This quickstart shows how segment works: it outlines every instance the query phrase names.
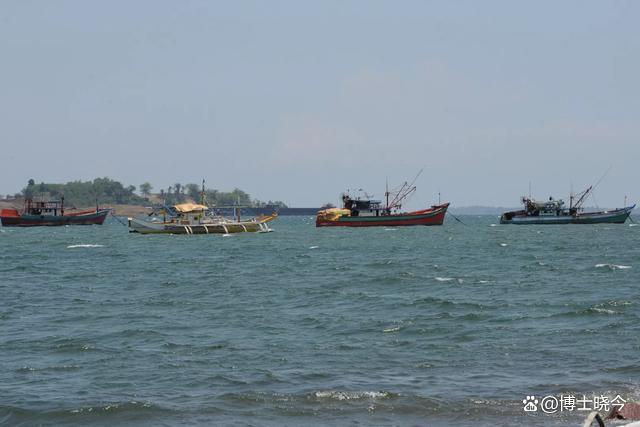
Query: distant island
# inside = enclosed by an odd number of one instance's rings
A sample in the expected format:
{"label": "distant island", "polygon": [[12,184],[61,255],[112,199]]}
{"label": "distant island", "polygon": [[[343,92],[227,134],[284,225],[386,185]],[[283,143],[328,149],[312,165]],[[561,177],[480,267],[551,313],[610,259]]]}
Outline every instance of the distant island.
{"label": "distant island", "polygon": [[[64,197],[66,206],[81,208],[96,206],[112,206],[118,214],[127,215],[134,215],[147,211],[146,207],[153,205],[164,204],[169,205],[188,202],[200,202],[202,186],[194,183],[183,184],[178,183],[154,193],[152,184],[145,182],[137,187],[133,185],[125,185],[120,182],[107,177],[103,177],[88,181],[72,181],[65,183],[36,183],[34,179],[30,179],[21,191],[12,195],[7,195],[2,202],[3,205],[21,205],[26,198],[46,200],[60,199]],[[237,188],[229,192],[222,191],[215,189],[205,189],[205,201],[208,205],[221,206],[238,205],[256,208],[266,208],[275,209],[288,208],[283,201],[263,201],[253,198],[243,190]]]}

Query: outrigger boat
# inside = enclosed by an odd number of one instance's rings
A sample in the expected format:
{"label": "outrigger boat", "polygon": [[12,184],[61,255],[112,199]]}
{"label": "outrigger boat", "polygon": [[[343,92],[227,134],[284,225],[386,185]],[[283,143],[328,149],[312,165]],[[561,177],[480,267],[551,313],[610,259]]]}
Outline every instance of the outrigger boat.
{"label": "outrigger boat", "polygon": [[240,219],[240,207],[236,207],[236,216],[233,220],[214,214],[212,210],[204,204],[204,181],[200,204],[188,203],[177,204],[170,207],[163,207],[162,212],[163,216],[162,220],[147,221],[135,218],[128,218],[129,232],[145,234],[225,234],[251,232],[271,232],[267,223],[277,218],[277,214],[263,215],[247,220]]}
{"label": "outrigger boat", "polygon": [[[501,215],[500,224],[583,224],[614,223],[621,224],[625,222],[636,205],[617,209],[594,212],[584,212],[582,205],[586,199],[586,196],[592,192],[594,186],[591,186],[576,196],[571,195],[569,207],[565,207],[565,202],[560,199],[554,199],[551,196],[548,201],[541,202],[533,200],[529,197],[522,197],[521,200],[524,206],[523,210],[505,212]],[[574,204],[574,197],[579,198]]]}
{"label": "outrigger boat", "polygon": [[342,194],[343,208],[332,208],[321,210],[316,215],[316,227],[340,226],[353,227],[360,227],[383,226],[388,227],[422,225],[442,225],[450,203],[440,203],[425,209],[409,212],[401,212],[402,202],[417,189],[413,184],[417,178],[410,184],[406,182],[397,191],[391,192],[387,188],[385,192],[386,202],[384,206],[380,200],[373,200],[365,193],[365,198],[352,198],[348,192]]}
{"label": "outrigger boat", "polygon": [[72,208],[65,210],[64,201],[64,197],[59,201],[34,201],[31,198],[25,199],[24,206],[22,212],[14,208],[5,208],[0,211],[0,220],[3,226],[7,227],[14,226],[19,227],[42,226],[85,225],[101,225],[111,210],[109,209],[102,209],[88,210],[73,212],[69,212]]}

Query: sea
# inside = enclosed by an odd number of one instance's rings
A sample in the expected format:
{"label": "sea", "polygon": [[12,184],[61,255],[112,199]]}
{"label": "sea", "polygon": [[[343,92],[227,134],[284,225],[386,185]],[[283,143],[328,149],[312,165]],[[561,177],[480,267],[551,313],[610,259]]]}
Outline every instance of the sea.
{"label": "sea", "polygon": [[0,426],[580,426],[592,408],[604,414],[611,405],[640,400],[640,227],[635,221],[620,225],[500,225],[496,216],[449,216],[441,227],[370,228],[315,228],[313,217],[281,217],[270,224],[273,233],[222,235],[143,235],[131,233],[112,217],[102,226],[0,228]]}

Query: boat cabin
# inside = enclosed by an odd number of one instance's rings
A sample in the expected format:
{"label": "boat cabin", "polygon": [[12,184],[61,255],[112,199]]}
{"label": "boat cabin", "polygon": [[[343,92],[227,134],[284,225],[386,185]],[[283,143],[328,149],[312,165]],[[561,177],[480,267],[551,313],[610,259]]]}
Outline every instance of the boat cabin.
{"label": "boat cabin", "polygon": [[175,205],[171,208],[175,211],[175,215],[170,222],[187,225],[197,224],[201,222],[204,218],[208,209],[210,209],[207,206],[199,204],[187,203]]}
{"label": "boat cabin", "polygon": [[388,215],[390,214],[389,210],[382,206],[382,202],[378,200],[362,199],[358,198],[353,200],[347,193],[342,196],[343,202],[343,208],[348,210],[351,212],[351,216],[375,216]]}
{"label": "boat cabin", "polygon": [[554,199],[551,197],[546,201],[541,202],[530,199],[523,196],[522,201],[525,207],[526,216],[552,216],[575,215],[578,209],[575,206],[568,209],[565,206],[565,202],[561,199]]}
{"label": "boat cabin", "polygon": [[43,215],[64,216],[64,197],[62,197],[60,201],[35,201],[30,198],[25,199],[24,204],[24,213],[30,215]]}

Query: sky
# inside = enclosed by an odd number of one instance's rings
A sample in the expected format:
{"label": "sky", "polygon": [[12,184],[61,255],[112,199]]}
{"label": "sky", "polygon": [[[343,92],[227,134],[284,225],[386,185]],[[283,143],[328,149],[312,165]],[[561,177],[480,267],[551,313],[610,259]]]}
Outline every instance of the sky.
{"label": "sky", "polygon": [[107,176],[129,185],[150,182],[157,191],[173,184],[206,181],[208,187],[222,190],[243,189],[259,200],[282,200],[291,206],[312,207],[337,200],[345,189],[363,189],[377,197],[383,196],[386,179],[393,188],[424,170],[416,181],[417,191],[408,205],[416,208],[436,202],[439,196],[455,205],[516,206],[531,186],[534,198],[562,197],[595,183],[608,170],[588,205],[615,207],[640,198],[640,2],[634,1],[384,1],[168,1],[148,0],[107,2],[24,0],[0,5],[0,194],[16,193],[32,178],[37,182],[63,182]]}

